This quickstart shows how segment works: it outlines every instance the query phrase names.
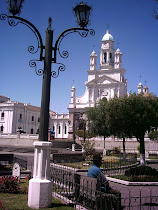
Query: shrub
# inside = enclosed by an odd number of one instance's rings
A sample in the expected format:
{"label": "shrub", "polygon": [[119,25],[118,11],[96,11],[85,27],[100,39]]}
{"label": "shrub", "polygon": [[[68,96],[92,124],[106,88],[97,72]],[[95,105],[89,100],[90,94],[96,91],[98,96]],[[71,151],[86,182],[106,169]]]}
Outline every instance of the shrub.
{"label": "shrub", "polygon": [[94,141],[86,140],[84,144],[83,142],[84,154],[84,155],[87,159],[89,157],[87,156],[92,156],[95,150],[94,151],[95,142]]}
{"label": "shrub", "polygon": [[158,182],[158,177],[157,176],[143,175],[138,175],[140,176],[136,175],[138,176],[135,175],[134,176],[130,176],[128,180],[128,181],[135,182]]}
{"label": "shrub", "polygon": [[120,147],[114,147],[112,151],[113,154],[120,154],[121,152]]}
{"label": "shrub", "polygon": [[137,166],[139,167],[132,168],[125,171],[125,175],[128,176],[142,175],[157,176],[158,178],[158,171],[155,171],[157,170],[147,166]]}
{"label": "shrub", "polygon": [[111,154],[111,150],[106,150],[106,156],[110,156]]}
{"label": "shrub", "polygon": [[18,178],[13,177],[9,176],[4,177],[6,176],[0,178],[0,192],[7,193],[14,193],[16,194],[20,192],[20,188],[18,182]]}
{"label": "shrub", "polygon": [[0,208],[1,210],[5,210],[4,206],[2,201],[0,199]]}
{"label": "shrub", "polygon": [[139,146],[138,144],[137,149],[140,154],[140,145]]}

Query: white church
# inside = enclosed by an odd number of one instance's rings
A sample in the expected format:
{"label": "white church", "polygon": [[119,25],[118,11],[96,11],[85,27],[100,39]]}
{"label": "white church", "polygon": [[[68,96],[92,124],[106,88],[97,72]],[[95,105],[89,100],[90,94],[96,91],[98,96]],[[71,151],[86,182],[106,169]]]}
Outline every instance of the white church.
{"label": "white church", "polygon": [[[93,51],[90,56],[90,68],[88,71],[88,80],[85,84],[85,92],[81,97],[76,97],[76,90],[74,86],[71,89],[71,98],[68,109],[70,113],[66,114],[58,114],[50,110],[50,121],[49,125],[51,129],[55,132],[55,138],[72,138],[73,131],[73,127],[75,123],[84,112],[86,107],[93,107],[97,101],[105,97],[109,100],[115,96],[121,97],[127,94],[127,81],[124,76],[126,70],[122,66],[122,53],[119,48],[115,52],[114,45],[114,41],[113,37],[108,30],[107,30],[101,41],[100,60],[100,69],[97,69],[97,55],[93,49]],[[8,98],[0,95],[0,134],[15,134],[20,126],[27,134],[38,134],[39,126],[40,108],[32,105],[21,103],[16,101],[12,101]],[[148,92],[148,87],[143,88],[143,84],[139,83],[138,88],[138,93],[143,92],[143,91]]]}

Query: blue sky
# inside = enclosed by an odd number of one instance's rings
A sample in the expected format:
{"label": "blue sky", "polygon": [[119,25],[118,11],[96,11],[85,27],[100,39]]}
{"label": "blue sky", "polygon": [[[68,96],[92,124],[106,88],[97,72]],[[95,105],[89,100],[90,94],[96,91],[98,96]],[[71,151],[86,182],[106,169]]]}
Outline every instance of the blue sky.
{"label": "blue sky", "polygon": [[[123,54],[122,59],[122,67],[126,69],[125,77],[128,81],[128,92],[133,92],[137,91],[137,86],[140,81],[144,84],[146,79],[150,92],[158,95],[158,87],[157,83],[158,77],[158,20],[155,20],[152,16],[154,8],[158,10],[158,4],[153,0],[86,0],[87,4],[92,6],[93,10],[90,17],[91,25],[87,27],[95,30],[95,36],[88,35],[86,38],[82,38],[76,33],[69,35],[63,39],[61,46],[61,50],[66,50],[70,53],[68,59],[63,59],[57,56],[57,62],[61,62],[66,66],[66,70],[60,73],[59,77],[51,80],[51,94],[50,109],[59,113],[68,113],[67,109],[70,102],[71,88],[74,84],[76,88],[76,96],[80,96],[84,94],[85,88],[85,82],[88,78],[87,70],[89,70],[89,61],[91,53],[94,49],[98,56],[98,70],[99,66],[100,43],[102,38],[106,32],[108,23],[110,26],[110,32],[113,36],[115,41],[115,49],[120,48]],[[32,32],[26,26],[19,24],[15,27],[9,26],[7,22],[1,20],[0,23],[0,75],[1,80],[0,89],[0,95],[8,96],[13,100],[25,103],[29,103],[36,106],[40,106],[41,102],[42,76],[37,76],[34,69],[29,66],[30,59],[39,59],[39,54],[30,54],[27,49],[29,45],[37,46],[36,38]],[[68,28],[77,26],[75,17],[72,12],[72,8],[80,1],[74,0],[25,0],[23,6],[20,16],[32,22],[37,28],[41,35],[45,44],[45,31],[48,25],[48,18],[52,17],[52,27],[54,30],[54,43],[61,32]],[[7,0],[0,0],[0,14],[4,13],[8,14],[7,7]],[[41,62],[40,67],[43,67],[43,62]],[[56,67],[52,64],[52,70]]]}

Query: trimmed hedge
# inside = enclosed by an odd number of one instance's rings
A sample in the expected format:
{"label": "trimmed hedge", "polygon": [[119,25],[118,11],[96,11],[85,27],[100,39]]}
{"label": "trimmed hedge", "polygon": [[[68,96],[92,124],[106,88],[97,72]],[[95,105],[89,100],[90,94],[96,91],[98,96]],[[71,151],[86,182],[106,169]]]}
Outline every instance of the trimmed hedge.
{"label": "trimmed hedge", "polygon": [[157,176],[158,178],[158,171],[155,170],[157,169],[154,169],[148,166],[137,166],[139,167],[132,168],[125,171],[125,175],[128,176],[133,176],[138,175],[136,176],[142,175]]}
{"label": "trimmed hedge", "polygon": [[157,176],[143,175],[133,175],[135,176],[130,176],[128,180],[128,181],[133,182],[158,182],[158,177]]}

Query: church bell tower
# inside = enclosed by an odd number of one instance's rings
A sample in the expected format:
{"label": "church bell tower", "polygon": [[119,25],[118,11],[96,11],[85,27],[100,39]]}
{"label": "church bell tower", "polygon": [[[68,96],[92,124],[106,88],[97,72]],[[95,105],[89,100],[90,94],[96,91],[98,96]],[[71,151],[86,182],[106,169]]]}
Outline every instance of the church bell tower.
{"label": "church bell tower", "polygon": [[114,41],[113,37],[109,32],[109,30],[107,30],[105,35],[103,37],[101,43],[100,60],[100,67],[101,71],[102,69],[106,70],[107,69],[112,69],[114,66],[114,49],[113,44],[114,46]]}

